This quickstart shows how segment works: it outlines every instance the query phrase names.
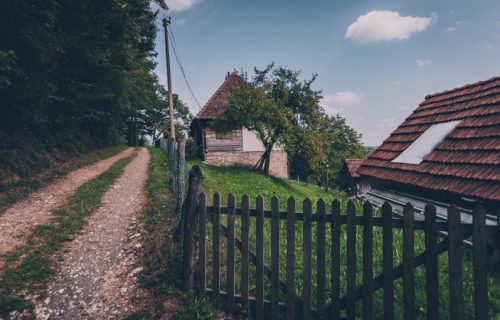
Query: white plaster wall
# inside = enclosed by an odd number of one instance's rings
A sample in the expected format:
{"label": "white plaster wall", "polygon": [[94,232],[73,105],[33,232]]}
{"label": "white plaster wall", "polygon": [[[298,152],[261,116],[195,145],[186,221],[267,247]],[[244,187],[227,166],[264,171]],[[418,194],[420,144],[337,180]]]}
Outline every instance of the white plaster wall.
{"label": "white plaster wall", "polygon": [[[244,127],[242,131],[243,141],[243,151],[263,151],[265,150],[264,146],[254,133],[250,131],[245,128]],[[281,151],[283,149],[275,144],[273,150],[277,151]]]}

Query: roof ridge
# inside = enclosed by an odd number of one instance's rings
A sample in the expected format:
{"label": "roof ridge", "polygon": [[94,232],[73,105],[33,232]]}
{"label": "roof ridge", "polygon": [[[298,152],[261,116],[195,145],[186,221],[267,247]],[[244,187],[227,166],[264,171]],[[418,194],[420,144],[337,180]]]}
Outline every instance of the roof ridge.
{"label": "roof ridge", "polygon": [[500,80],[500,76],[496,76],[489,79],[480,81],[474,83],[466,84],[462,86],[447,90],[430,94],[426,95],[424,98],[425,100],[438,96],[452,93],[460,91],[468,88],[477,86],[490,83],[495,81]]}
{"label": "roof ridge", "polygon": [[213,101],[218,98],[219,95],[222,94],[233,78],[236,77],[241,78],[234,72],[229,73],[229,71],[223,82],[211,96],[207,102],[202,107],[194,118],[198,119],[200,114],[201,114],[212,105]]}

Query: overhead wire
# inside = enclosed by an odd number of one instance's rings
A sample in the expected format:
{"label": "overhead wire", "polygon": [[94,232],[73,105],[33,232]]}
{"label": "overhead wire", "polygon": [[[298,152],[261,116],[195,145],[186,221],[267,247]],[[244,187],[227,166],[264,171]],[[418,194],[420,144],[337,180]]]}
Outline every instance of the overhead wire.
{"label": "overhead wire", "polygon": [[174,55],[174,56],[181,71],[182,75],[187,87],[190,94],[196,103],[197,107],[198,105],[198,110],[200,110],[201,106],[196,96],[193,91],[191,86],[188,80],[182,63],[180,59],[180,55],[178,49],[175,39],[175,38],[170,25],[168,27],[168,31],[171,36],[172,41],[171,42]]}

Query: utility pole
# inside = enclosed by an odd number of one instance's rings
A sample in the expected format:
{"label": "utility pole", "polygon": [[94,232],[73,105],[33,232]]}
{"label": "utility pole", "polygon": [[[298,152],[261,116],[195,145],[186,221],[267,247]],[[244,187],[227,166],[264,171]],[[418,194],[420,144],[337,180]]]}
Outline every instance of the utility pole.
{"label": "utility pole", "polygon": [[170,61],[169,54],[168,28],[168,24],[170,23],[170,17],[163,18],[163,23],[165,38],[166,59],[167,71],[167,75],[168,97],[169,104],[170,126],[170,138],[175,142],[175,126],[173,104],[172,86],[171,79]]}
{"label": "utility pole", "polygon": [[329,185],[328,187],[329,181],[329,166],[330,165],[326,164],[326,179],[325,190],[328,191]]}

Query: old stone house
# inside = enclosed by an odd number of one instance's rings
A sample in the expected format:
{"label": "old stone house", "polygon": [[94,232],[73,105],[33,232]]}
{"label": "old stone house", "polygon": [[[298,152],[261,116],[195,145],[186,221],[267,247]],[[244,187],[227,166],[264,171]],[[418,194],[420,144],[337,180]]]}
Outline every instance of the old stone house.
{"label": "old stone house", "polygon": [[[221,131],[216,128],[211,127],[210,123],[230,107],[229,102],[229,97],[231,90],[237,88],[244,80],[235,73],[229,73],[222,84],[215,92],[194,118],[190,127],[190,135],[195,138],[198,149],[198,153],[203,159],[205,163],[222,166],[240,166],[252,168],[258,162],[264,151],[264,146],[254,133],[244,128],[237,128],[230,131]],[[277,177],[284,178],[288,178],[288,166],[287,153],[278,146],[276,146],[271,153],[270,164],[270,175]]]}

